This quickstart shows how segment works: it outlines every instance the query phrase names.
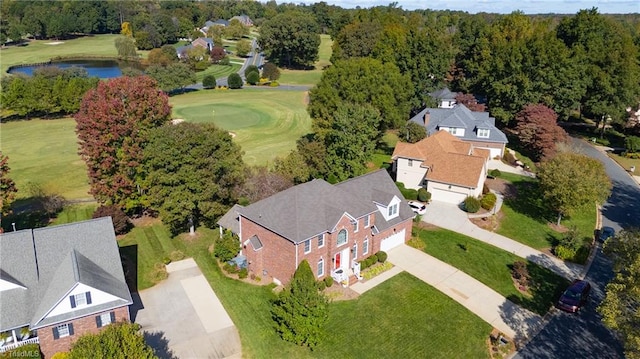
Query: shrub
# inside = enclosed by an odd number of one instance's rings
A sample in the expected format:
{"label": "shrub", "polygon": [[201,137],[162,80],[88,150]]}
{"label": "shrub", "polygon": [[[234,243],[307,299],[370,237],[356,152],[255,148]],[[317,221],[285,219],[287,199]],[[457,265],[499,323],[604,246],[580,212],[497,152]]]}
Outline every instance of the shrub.
{"label": "shrub", "polygon": [[234,274],[239,272],[239,268],[234,264],[227,262],[223,265],[223,271],[224,269],[227,273]]}
{"label": "shrub", "polygon": [[223,58],[217,63],[220,65],[225,66],[229,66],[230,64],[230,60],[228,56],[227,56]]}
{"label": "shrub", "polygon": [[275,64],[268,62],[263,65],[262,76],[264,78],[266,78],[272,81],[278,80],[280,77],[280,71]]}
{"label": "shrub", "polygon": [[169,257],[165,256],[164,258],[163,256],[162,262],[166,265],[170,264],[171,263],[171,259]]}
{"label": "shrub", "polygon": [[498,169],[494,169],[490,171],[490,175],[494,177],[496,177],[496,178],[501,176],[501,171]]}
{"label": "shrub", "polygon": [[155,263],[153,270],[149,273],[149,279],[154,283],[160,282],[168,277],[168,273],[167,273],[165,264],[161,263]]}
{"label": "shrub", "polygon": [[210,75],[205,76],[203,79],[203,87],[206,89],[210,89],[215,88],[217,84],[215,76],[210,74]]}
{"label": "shrub", "polygon": [[228,76],[228,85],[230,89],[238,89],[242,88],[243,83],[242,79],[239,74],[235,73],[233,73]]}
{"label": "shrub", "polygon": [[625,145],[626,151],[627,153],[631,153],[640,152],[640,137],[634,136],[627,136],[625,139]]}
{"label": "shrub", "polygon": [[381,265],[371,269],[363,273],[362,274],[362,275],[365,280],[368,280],[392,268],[393,268],[393,266],[390,262],[386,262]]}
{"label": "shrub", "polygon": [[210,64],[208,61],[204,60],[203,61],[199,61],[195,63],[194,68],[195,71],[203,71],[207,69],[210,65]]}
{"label": "shrub", "polygon": [[377,261],[382,263],[386,262],[388,256],[387,253],[383,251],[378,251],[375,256],[377,257]]}
{"label": "shrub", "polygon": [[250,72],[246,77],[246,81],[251,85],[255,85],[259,82],[260,78],[258,73],[256,72]]}
{"label": "shrub", "polygon": [[319,291],[321,291],[325,290],[327,286],[326,287],[326,282],[323,280],[316,282]]}
{"label": "shrub", "polygon": [[559,245],[572,250],[574,253],[582,246],[583,242],[581,238],[580,234],[576,226],[572,226],[569,231],[565,233],[563,237],[559,241]]}
{"label": "shrub", "polygon": [[240,250],[239,240],[237,236],[232,233],[232,232],[227,230],[223,233],[222,237],[217,238],[214,245],[214,256],[220,259],[221,261],[226,262],[236,257]]}
{"label": "shrub", "polygon": [[430,193],[424,188],[419,188],[418,191],[417,196],[418,194],[418,200],[422,202],[428,202]]}
{"label": "shrub", "polygon": [[258,79],[259,77],[259,70],[257,66],[255,65],[248,65],[244,72],[244,76],[247,77],[248,77],[250,73],[254,72],[258,74]]}
{"label": "shrub", "polygon": [[181,260],[185,258],[185,256],[183,252],[179,250],[176,250],[171,252],[170,257],[171,261],[177,261]]}
{"label": "shrub", "polygon": [[565,260],[573,259],[576,254],[576,250],[573,249],[562,245],[558,245],[554,248],[554,252],[556,256],[560,259]]}
{"label": "shrub", "polygon": [[418,200],[418,191],[413,189],[406,189],[403,183],[401,182],[396,182],[396,185],[404,197],[408,200]]}
{"label": "shrub", "polygon": [[504,162],[510,165],[514,165],[516,161],[516,159],[514,155],[509,151],[505,151],[503,159]]}
{"label": "shrub", "polygon": [[329,276],[325,278],[324,281],[326,283],[326,287],[330,287],[333,286],[334,283],[334,279],[331,277]]}
{"label": "shrub", "polygon": [[522,286],[527,287],[529,283],[530,275],[528,271],[527,264],[523,261],[517,261],[513,263],[512,270],[512,275],[515,280]]}
{"label": "shrub", "polygon": [[248,272],[247,268],[241,268],[238,273],[239,280],[240,279],[244,279],[248,277]]}
{"label": "shrub", "polygon": [[280,84],[276,81],[271,81],[269,84],[270,87],[278,87],[279,85]]}
{"label": "shrub", "polygon": [[465,200],[464,203],[464,207],[467,212],[472,213],[477,213],[480,208],[480,201],[476,198],[472,196],[468,196]]}
{"label": "shrub", "polygon": [[488,193],[482,197],[481,202],[481,207],[487,210],[491,210],[494,206],[496,202],[497,198],[495,194],[493,193]]}
{"label": "shrub", "polygon": [[119,207],[112,205],[101,205],[93,214],[92,218],[109,217],[109,215],[112,219],[114,230],[117,235],[119,235],[127,233],[131,227],[131,224],[128,217],[126,215]]}

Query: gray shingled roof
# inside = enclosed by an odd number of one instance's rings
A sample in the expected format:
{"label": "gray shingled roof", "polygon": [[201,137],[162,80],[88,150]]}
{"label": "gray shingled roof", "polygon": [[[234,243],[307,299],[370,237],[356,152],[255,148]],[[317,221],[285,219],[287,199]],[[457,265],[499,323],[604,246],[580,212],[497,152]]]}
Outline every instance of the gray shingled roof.
{"label": "gray shingled roof", "polygon": [[[0,292],[1,302],[0,329],[9,329],[28,324],[33,328],[48,325],[116,307],[132,304],[132,299],[125,281],[118,248],[110,216],[97,219],[57,226],[0,234],[1,273],[6,273],[25,285],[27,289],[14,289]],[[42,317],[80,283],[116,296],[118,300],[98,306],[91,306],[41,321]]]}
{"label": "gray shingled roof", "polygon": [[[345,213],[354,218],[358,218],[377,211],[375,203],[388,204],[394,195],[403,200],[403,197],[386,171],[380,170],[341,183],[336,185],[332,185],[320,179],[295,186],[239,210],[241,215],[282,236],[296,243],[300,242],[324,232],[332,231],[336,224]],[[406,203],[400,206],[400,216],[387,223],[382,216],[376,216],[376,226],[382,230],[392,225],[413,217],[413,213]]]}
{"label": "gray shingled roof", "polygon": [[[462,140],[484,142],[508,143],[506,135],[495,126],[495,118],[489,116],[488,112],[472,112],[466,106],[459,104],[452,108],[425,108],[409,120],[424,127],[424,116],[429,111],[429,122],[426,127],[427,133],[431,135],[440,130],[440,127],[451,127],[464,128],[465,132],[464,136],[460,137]],[[489,129],[489,138],[484,138],[477,137],[477,128]]]}
{"label": "gray shingled roof", "polygon": [[239,226],[238,213],[240,209],[245,208],[239,204],[235,204],[230,210],[217,221],[217,224],[223,228],[231,230],[231,232],[235,234],[239,234]]}
{"label": "gray shingled roof", "polygon": [[441,100],[450,99],[455,99],[457,95],[457,93],[450,91],[449,88],[445,87],[445,88],[430,93],[430,96],[434,98],[435,99]]}

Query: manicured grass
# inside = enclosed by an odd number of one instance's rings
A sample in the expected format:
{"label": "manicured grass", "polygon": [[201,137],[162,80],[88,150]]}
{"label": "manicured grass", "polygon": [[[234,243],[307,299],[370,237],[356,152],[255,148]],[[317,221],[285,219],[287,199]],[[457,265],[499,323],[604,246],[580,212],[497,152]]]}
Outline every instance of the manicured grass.
{"label": "manicured grass", "polygon": [[0,124],[0,138],[3,154],[9,156],[10,176],[16,183],[18,190],[17,198],[25,198],[30,196],[28,189],[31,183],[41,185],[44,190],[50,193],[56,193],[68,199],[92,198],[88,193],[89,189],[85,164],[78,155],[77,138],[75,134],[75,122],[71,117],[62,119],[48,120],[35,119],[26,121],[9,122]]}
{"label": "manicured grass", "polygon": [[189,93],[173,97],[169,100],[173,106],[174,117],[197,123],[214,123],[223,129],[236,133],[234,139],[242,148],[245,153],[244,160],[250,165],[266,165],[270,163],[278,156],[286,156],[295,146],[296,140],[311,131],[311,121],[306,111],[305,92],[295,91],[285,91],[246,88],[238,90],[207,90]]}
{"label": "manicured grass", "polygon": [[638,175],[640,175],[640,159],[638,159],[628,158],[611,152],[607,152],[608,156],[615,161],[620,165],[626,170],[629,170],[633,165],[636,169],[636,172],[633,174]]}
{"label": "manicured grass", "polygon": [[18,64],[29,64],[49,61],[51,58],[59,56],[83,55],[98,56],[117,56],[117,50],[113,41],[120,35],[109,34],[103,35],[88,36],[70,40],[62,40],[62,44],[53,45],[49,43],[55,43],[55,40],[32,40],[27,43],[27,46],[10,46],[1,50],[0,54],[2,57],[0,68],[3,75],[10,66]]}
{"label": "manicured grass", "polygon": [[495,247],[458,233],[443,229],[428,230],[422,229],[416,229],[417,236],[425,243],[425,252],[459,269],[488,286],[505,297],[538,314],[544,315],[568,283],[565,279],[545,268],[539,266],[534,263],[528,262],[528,267],[533,280],[538,286],[531,289],[531,296],[524,295],[514,286],[510,272],[514,262],[522,259],[515,255]]}
{"label": "manicured grass", "polygon": [[325,67],[330,65],[330,59],[332,52],[332,46],[333,42],[329,35],[323,34],[321,37],[321,41],[319,49],[319,60],[314,64],[315,68],[311,70],[297,70],[281,69],[281,76],[278,82],[282,84],[307,85],[314,85],[319,82],[323,71]]}
{"label": "manicured grass", "polygon": [[[502,173],[500,178],[510,181],[515,187],[517,194],[515,198],[505,200],[501,209],[504,215],[499,227],[496,232],[517,241],[537,249],[549,248],[555,244],[562,234],[552,229],[548,224],[556,222],[557,214],[547,209],[536,179],[509,173]],[[577,211],[573,216],[563,218],[561,224],[567,228],[576,227],[581,235],[586,240],[592,237],[596,218],[595,206],[588,206]]]}
{"label": "manicured grass", "polygon": [[212,74],[217,79],[229,76],[231,73],[235,73],[241,68],[241,64],[232,63],[228,66],[218,65],[213,65],[209,66],[206,70],[197,72],[196,74],[197,82],[201,83],[204,77]]}
{"label": "manicured grass", "polygon": [[[126,255],[137,254],[139,289],[151,286],[145,274],[173,250],[180,250],[193,257],[240,332],[244,358],[310,358],[314,357],[327,358],[339,356],[353,358],[365,356],[378,357],[420,357],[429,352],[429,358],[449,358],[453,357],[482,358],[488,357],[485,341],[491,329],[489,325],[440,292],[406,273],[400,274],[352,301],[335,302],[331,304],[327,334],[322,344],[314,352],[281,340],[274,330],[270,314],[271,300],[275,297],[270,286],[257,286],[230,279],[223,275],[208,249],[217,237],[218,231],[198,228],[196,238],[191,239],[186,235],[170,238],[168,233],[160,223],[148,227],[136,228],[118,243]],[[453,339],[457,345],[451,345]]]}
{"label": "manicured grass", "polygon": [[87,220],[92,218],[93,213],[94,213],[98,206],[96,203],[84,203],[82,204],[73,204],[65,207],[62,212],[58,213],[56,217],[51,224],[56,225],[69,223]]}

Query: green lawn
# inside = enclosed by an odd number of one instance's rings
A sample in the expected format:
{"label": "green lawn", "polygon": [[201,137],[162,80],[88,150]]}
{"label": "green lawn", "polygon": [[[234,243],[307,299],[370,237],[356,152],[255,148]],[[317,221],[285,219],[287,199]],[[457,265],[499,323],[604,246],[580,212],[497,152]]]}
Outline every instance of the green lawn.
{"label": "green lawn", "polygon": [[196,74],[197,82],[201,83],[204,77],[208,75],[214,75],[215,78],[218,79],[229,76],[231,73],[235,73],[241,68],[240,64],[231,63],[229,66],[217,65],[213,65],[209,66],[206,70],[197,72]]}
{"label": "green lawn", "polygon": [[0,140],[3,154],[9,156],[10,176],[16,183],[18,190],[17,198],[25,198],[29,196],[28,190],[29,183],[38,184],[46,191],[59,194],[68,199],[91,198],[88,192],[89,188],[87,180],[86,166],[77,153],[77,138],[75,134],[75,121],[71,118],[47,120],[36,119],[25,121],[14,121],[0,124]]}
{"label": "green lawn", "polygon": [[[218,297],[238,328],[242,342],[243,358],[274,358],[278,357],[297,358],[333,358],[337,356],[352,358],[367,356],[376,357],[420,357],[429,352],[429,358],[449,358],[453,357],[486,358],[488,354],[485,342],[491,327],[457,303],[426,284],[403,272],[353,301],[335,302],[331,304],[327,335],[323,343],[313,352],[281,340],[274,331],[270,313],[270,302],[274,297],[270,286],[259,286],[248,284],[225,277],[215,262],[208,249],[217,236],[217,230],[198,229],[199,238],[191,239],[171,238],[162,225],[157,224],[149,227],[136,228],[118,243],[124,254],[130,256],[137,252],[139,289],[151,286],[146,273],[173,250],[179,250],[194,258]],[[450,345],[455,339],[456,345]]]}
{"label": "green lawn", "polygon": [[[562,235],[550,227],[548,223],[555,223],[557,214],[549,211],[545,206],[544,200],[540,194],[536,179],[508,173],[502,173],[500,178],[510,181],[515,186],[517,193],[517,198],[505,200],[501,210],[504,216],[496,232],[507,237],[537,249],[551,248]],[[594,206],[586,206],[569,218],[563,218],[561,224],[567,228],[576,227],[585,240],[592,237],[595,226],[596,214]]]}
{"label": "green lawn", "polygon": [[633,166],[636,168],[635,175],[640,175],[640,159],[637,159],[625,157],[611,152],[607,152],[608,156],[620,165],[626,170],[628,170]]}
{"label": "green lawn", "polygon": [[271,163],[278,156],[285,156],[294,148],[297,139],[311,130],[311,121],[306,111],[305,96],[304,92],[244,88],[239,90],[207,90],[189,93],[172,97],[170,101],[173,107],[174,118],[182,118],[190,122],[207,123],[213,123],[226,130],[235,133],[234,139],[242,148],[245,153],[244,160],[250,165],[265,165]]}
{"label": "green lawn", "polygon": [[0,68],[4,74],[10,66],[18,64],[28,64],[32,63],[45,62],[54,57],[61,56],[81,55],[102,56],[117,56],[117,49],[115,48],[114,41],[119,35],[108,34],[102,35],[88,36],[70,40],[63,40],[61,44],[53,45],[54,40],[35,40],[29,41],[27,46],[10,46],[2,49],[0,52],[2,59]]}
{"label": "green lawn", "polygon": [[528,267],[533,280],[540,285],[533,289],[530,297],[519,292],[512,282],[510,271],[513,262],[523,259],[515,255],[495,247],[458,233],[443,229],[430,230],[416,229],[417,235],[425,244],[425,252],[459,269],[488,286],[505,297],[540,315],[544,315],[569,282],[547,269],[528,261]]}
{"label": "green lawn", "polygon": [[57,214],[56,218],[52,221],[51,225],[57,225],[81,221],[91,219],[93,214],[98,206],[96,203],[84,203],[80,204],[74,204],[66,206],[63,211]]}
{"label": "green lawn", "polygon": [[331,64],[330,59],[332,52],[332,46],[333,42],[329,35],[323,34],[321,37],[321,41],[319,49],[319,59],[314,66],[315,68],[311,70],[293,70],[285,69],[281,70],[281,76],[278,82],[282,84],[307,85],[314,85],[319,82],[323,71],[325,67]]}

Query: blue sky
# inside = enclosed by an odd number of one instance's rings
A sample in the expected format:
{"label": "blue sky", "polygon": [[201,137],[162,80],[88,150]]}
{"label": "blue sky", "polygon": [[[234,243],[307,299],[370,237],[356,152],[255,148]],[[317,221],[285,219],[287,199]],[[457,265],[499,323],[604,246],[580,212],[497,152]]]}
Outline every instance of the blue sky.
{"label": "blue sky", "polygon": [[[397,5],[407,10],[422,9],[444,10],[448,9],[465,11],[471,13],[485,12],[498,13],[509,13],[519,10],[527,14],[548,13],[576,14],[580,9],[589,9],[596,6],[600,13],[640,13],[640,0],[605,0],[595,1],[573,0],[399,0]],[[323,0],[329,4],[334,4],[346,8],[353,8],[357,6],[365,8],[381,5],[385,6],[393,1],[384,0]],[[303,0],[301,1],[278,1],[278,3],[283,2],[305,3],[310,4],[321,0]]]}

